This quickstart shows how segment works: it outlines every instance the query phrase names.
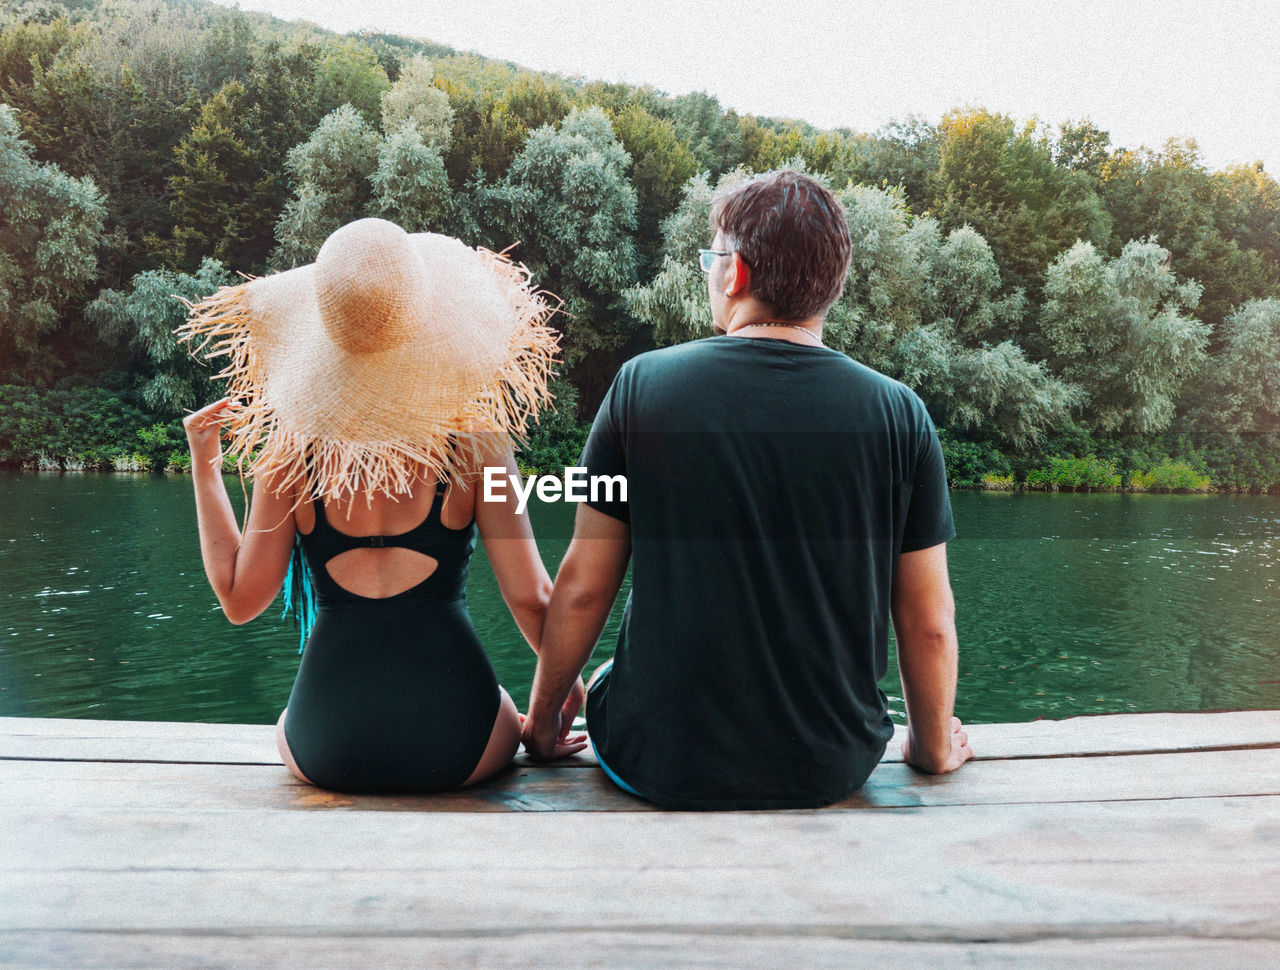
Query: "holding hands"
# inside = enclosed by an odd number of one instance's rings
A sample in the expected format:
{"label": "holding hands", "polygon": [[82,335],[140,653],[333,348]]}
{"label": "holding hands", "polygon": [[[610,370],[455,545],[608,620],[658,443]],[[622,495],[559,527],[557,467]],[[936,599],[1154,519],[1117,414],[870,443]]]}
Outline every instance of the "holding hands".
{"label": "holding hands", "polygon": [[574,720],[585,698],[585,688],[580,675],[570,690],[569,695],[560,709],[544,723],[536,721],[522,714],[522,741],[527,752],[533,759],[542,761],[558,759],[585,749],[589,742],[586,734],[568,735]]}

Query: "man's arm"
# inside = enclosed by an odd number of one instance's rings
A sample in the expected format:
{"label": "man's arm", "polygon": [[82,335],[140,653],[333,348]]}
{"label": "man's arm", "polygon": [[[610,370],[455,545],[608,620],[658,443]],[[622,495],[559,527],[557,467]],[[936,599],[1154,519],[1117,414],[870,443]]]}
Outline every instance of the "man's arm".
{"label": "man's arm", "polygon": [[[519,514],[515,496],[507,489],[502,489],[499,497],[487,501],[484,487],[479,485],[475,506],[475,520],[501,594],[519,629],[535,653],[539,651],[552,585],[538,550],[528,515]],[[520,474],[509,445],[504,442],[499,446],[486,441],[480,468],[501,468],[503,476]]]}
{"label": "man's arm", "polygon": [[955,607],[947,571],[945,543],[899,555],[891,597],[891,610],[898,651],[899,668],[907,708],[908,739],[903,746],[904,760],[929,773],[952,772],[973,755],[965,732],[953,712],[957,678],[958,648],[954,620]]}
{"label": "man's arm", "polygon": [[630,525],[583,504],[577,509],[574,536],[557,575],[544,626],[527,719],[521,736],[527,751],[536,758],[550,758],[556,755],[557,739],[563,735],[560,710],[589,657],[609,615],[626,570],[630,554]]}

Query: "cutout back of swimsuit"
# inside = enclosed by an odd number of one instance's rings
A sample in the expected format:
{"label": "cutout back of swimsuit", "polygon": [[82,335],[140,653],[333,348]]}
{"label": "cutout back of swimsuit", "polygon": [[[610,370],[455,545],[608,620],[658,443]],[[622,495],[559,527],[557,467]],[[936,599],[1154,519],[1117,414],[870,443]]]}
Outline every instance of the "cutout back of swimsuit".
{"label": "cutout back of swimsuit", "polygon": [[329,560],[323,567],[333,581],[346,592],[368,599],[383,599],[400,594],[421,584],[437,570],[438,562],[435,558],[411,549],[400,547],[356,548],[341,553]]}
{"label": "cutout back of swimsuit", "polygon": [[442,561],[451,563],[454,582],[442,581],[439,592],[454,595],[461,590],[460,581],[465,578],[467,560],[474,545],[474,518],[463,529],[451,529],[443,524],[441,517],[447,489],[443,483],[437,483],[436,491],[423,520],[406,532],[388,535],[357,536],[340,531],[332,524],[322,503],[315,502],[315,524],[311,532],[301,535],[322,599],[332,599],[377,601],[400,596],[420,587],[429,592]]}

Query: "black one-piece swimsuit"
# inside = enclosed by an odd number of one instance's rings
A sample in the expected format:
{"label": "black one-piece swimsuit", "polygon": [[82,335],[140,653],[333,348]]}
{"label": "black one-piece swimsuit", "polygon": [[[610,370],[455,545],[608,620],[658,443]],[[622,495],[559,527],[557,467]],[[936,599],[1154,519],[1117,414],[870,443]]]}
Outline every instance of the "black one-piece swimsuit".
{"label": "black one-piece swimsuit", "polygon": [[[300,540],[315,587],[318,610],[289,700],[284,728],[289,747],[302,773],[319,787],[346,792],[431,792],[456,788],[472,773],[482,757],[493,728],[500,700],[498,681],[466,609],[465,583],[477,533],[474,520],[461,530],[448,529],[440,519],[446,486],[439,484],[427,518],[410,532],[388,536],[353,537],[337,531],[327,520],[322,503],[316,502],[315,527]],[[345,590],[331,578],[325,565],[342,551],[401,546],[433,557],[439,565],[426,580],[403,592],[387,598],[367,598]]]}

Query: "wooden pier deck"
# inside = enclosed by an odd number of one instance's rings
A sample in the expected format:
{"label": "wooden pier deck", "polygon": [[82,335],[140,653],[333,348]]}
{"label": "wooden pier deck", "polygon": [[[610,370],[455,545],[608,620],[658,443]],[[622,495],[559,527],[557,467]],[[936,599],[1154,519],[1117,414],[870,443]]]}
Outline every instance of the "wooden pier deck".
{"label": "wooden pier deck", "polygon": [[498,968],[974,966],[1280,966],[1280,711],[1105,716],[970,728],[978,760],[948,778],[925,777],[902,764],[895,745],[862,792],[843,804],[814,812],[661,813],[611,787],[588,756],[548,768],[523,761],[495,780],[460,794],[427,798],[355,797],[323,793],[296,782],[277,761],[271,726],[0,718],[0,967],[494,967]]}

